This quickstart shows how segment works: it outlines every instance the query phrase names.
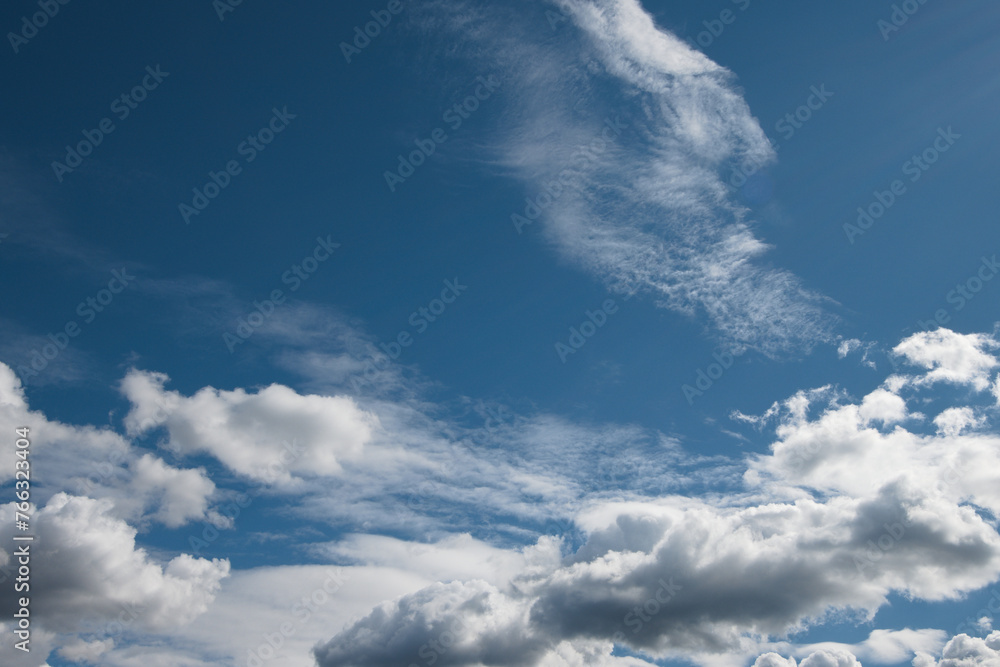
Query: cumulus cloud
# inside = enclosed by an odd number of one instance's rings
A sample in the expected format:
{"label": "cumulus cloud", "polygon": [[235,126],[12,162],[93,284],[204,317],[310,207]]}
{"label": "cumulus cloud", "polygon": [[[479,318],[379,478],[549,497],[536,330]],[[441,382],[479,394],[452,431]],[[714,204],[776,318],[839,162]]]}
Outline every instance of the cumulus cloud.
{"label": "cumulus cloud", "polygon": [[[800,662],[798,667],[861,667],[861,663],[849,652],[820,650],[812,653]],[[753,667],[796,667],[796,662],[794,658],[784,658],[776,653],[771,652],[759,656],[755,661]]]}
{"label": "cumulus cloud", "polygon": [[968,407],[953,407],[946,409],[934,418],[934,423],[938,428],[939,432],[945,435],[952,436],[958,435],[968,428],[978,426],[983,423],[984,419],[976,416],[974,411]]}
{"label": "cumulus cloud", "polygon": [[482,581],[435,584],[415,594],[381,605],[334,640],[316,649],[315,654],[320,666],[363,667],[394,667],[419,661],[430,661],[443,666],[491,664],[501,666],[536,664],[545,651],[546,640],[528,633],[525,605],[504,595],[494,587]]}
{"label": "cumulus cloud", "polygon": [[[230,572],[227,560],[206,560],[183,554],[162,565],[152,560],[147,552],[135,544],[136,529],[111,515],[112,502],[58,493],[33,514],[37,539],[32,545],[32,615],[48,629],[60,632],[90,632],[105,633],[124,611],[134,615],[139,626],[155,630],[173,627],[189,622],[206,611],[223,579]],[[14,522],[14,504],[7,504],[0,513],[3,525],[12,527]],[[5,594],[2,600],[5,615],[13,614],[14,596]],[[11,562],[12,554],[5,550],[0,556],[5,562]],[[11,544],[12,529],[6,529],[5,544]]]}
{"label": "cumulus cloud", "polygon": [[927,334],[917,334],[904,340],[896,349],[910,350],[916,359],[924,359],[923,372],[907,376],[891,375],[883,385],[855,404],[839,392],[802,392],[775,406],[759,418],[742,417],[754,423],[777,419],[776,436],[770,454],[752,457],[743,479],[753,485],[763,485],[773,493],[804,487],[827,493],[862,497],[877,489],[901,483],[904,487],[934,489],[944,503],[971,502],[996,514],[1000,509],[1000,439],[988,429],[969,430],[986,424],[986,416],[967,406],[953,406],[942,410],[933,420],[937,434],[926,434],[904,428],[904,424],[920,427],[924,415],[910,410],[900,393],[906,386],[917,392],[909,399],[918,405],[925,404],[921,392],[931,389],[941,377],[964,378],[972,392],[984,393],[989,387],[976,381],[978,369],[991,367],[995,359],[981,350],[992,345],[991,339],[978,334],[963,335],[939,329],[933,341],[946,341],[946,350],[926,345]]}
{"label": "cumulus cloud", "polygon": [[[20,382],[9,367],[0,362],[0,429],[13,434],[16,428],[29,427],[34,477],[45,483],[35,488],[33,499],[44,503],[55,490],[64,490],[94,498],[110,499],[113,503],[113,514],[117,517],[145,525],[155,521],[175,528],[193,520],[206,519],[212,515],[210,504],[216,488],[203,468],[183,469],[174,467],[150,453],[137,449],[124,437],[110,429],[63,424],[40,412],[30,409]],[[0,451],[0,481],[14,477],[17,450],[10,446]]]}
{"label": "cumulus cloud", "polygon": [[939,660],[926,653],[919,654],[912,662],[913,667],[1000,667],[1000,631],[992,633],[984,639],[972,637],[965,634],[960,634],[951,639],[945,646]]}
{"label": "cumulus cloud", "polygon": [[343,396],[302,395],[283,385],[270,385],[253,394],[241,389],[226,391],[207,387],[188,397],[163,388],[168,379],[164,374],[132,370],[121,383],[122,392],[133,405],[124,422],[130,434],[138,435],[158,427],[164,427],[168,434],[167,446],[181,454],[209,453],[238,474],[266,482],[290,482],[294,476],[328,476],[340,474],[344,460],[358,459],[377,425],[376,417],[361,410],[353,399]]}
{"label": "cumulus cloud", "polygon": [[[989,583],[1000,571],[1000,536],[973,512],[946,506],[925,507],[931,501],[916,491],[906,499],[889,493],[864,501],[839,498],[828,502],[806,501],[726,510],[688,499],[665,499],[655,503],[599,504],[577,518],[588,537],[583,546],[550,573],[520,577],[504,590],[482,582],[433,587],[383,607],[328,642],[317,654],[322,666],[363,664],[367,651],[375,651],[374,665],[405,661],[454,625],[456,651],[441,664],[476,665],[495,659],[484,647],[512,645],[521,637],[518,652],[509,654],[510,664],[537,665],[563,641],[615,641],[655,656],[714,654],[740,650],[746,637],[782,635],[810,619],[819,620],[836,608],[870,617],[892,590],[927,599],[951,598]],[[887,522],[910,516],[897,544],[872,556],[870,542],[880,540]],[[831,658],[824,654],[813,659],[818,665]]]}
{"label": "cumulus cloud", "polygon": [[798,667],[794,658],[785,658],[774,652],[768,652],[758,657],[753,664],[753,667]]}
{"label": "cumulus cloud", "polygon": [[[428,588],[383,606],[316,649],[320,665],[363,664],[368,651],[375,651],[374,665],[412,659],[454,625],[454,652],[439,657],[443,664],[478,665],[497,659],[486,648],[512,645],[515,637],[522,638],[512,664],[547,665],[565,644],[573,646],[623,645],[652,658],[688,658],[712,664],[723,655],[746,655],[755,646],[832,618],[872,619],[893,593],[927,601],[956,600],[1000,577],[1000,536],[984,508],[1000,509],[1000,438],[949,427],[931,435],[906,429],[925,420],[908,405],[936,383],[926,376],[969,371],[968,356],[939,355],[907,384],[918,392],[905,398],[891,381],[856,400],[831,386],[797,393],[759,418],[743,417],[759,427],[776,421],[772,452],[748,456],[744,493],[716,499],[669,496],[613,501],[590,497],[573,521],[585,537],[581,545],[557,564],[522,573],[507,584],[475,581]],[[930,654],[944,644],[940,631],[874,631],[868,641],[856,646],[814,645],[808,654],[787,651],[812,667],[856,666],[860,654],[876,662],[901,661],[918,652]],[[953,349],[981,343],[975,336],[965,340],[949,337]],[[961,410],[938,420],[938,426],[962,422]],[[758,664],[790,664],[776,652]]]}
{"label": "cumulus cloud", "polygon": [[[171,467],[160,459],[148,453],[133,461],[131,466],[132,476],[129,488],[135,498],[144,499],[143,505],[153,505],[157,508],[150,518],[159,521],[171,529],[181,526],[192,520],[208,516],[208,498],[215,492],[215,485],[206,475],[204,469],[190,470],[183,470]],[[155,500],[144,500],[151,497]]]}
{"label": "cumulus cloud", "polygon": [[990,351],[1000,347],[1000,342],[987,334],[960,334],[945,328],[940,328],[934,331],[917,333],[904,340],[893,349],[893,353],[914,365],[927,369],[926,373],[912,380],[916,384],[926,385],[941,382],[963,385],[970,385],[980,392],[988,388],[991,371],[1000,366],[1000,362]]}
{"label": "cumulus cloud", "polygon": [[[50,479],[57,485],[66,485],[79,478],[81,470],[93,468],[100,463],[117,457],[119,462],[127,459],[130,444],[118,434],[106,429],[100,429],[90,426],[76,427],[49,420],[43,413],[30,410],[21,382],[9,366],[0,363],[0,427],[7,433],[14,433],[16,428],[30,427],[29,437],[33,442],[32,451],[45,459],[45,466],[38,465],[38,472]],[[0,455],[0,480],[5,481],[14,477],[16,456],[14,447],[5,447]]]}
{"label": "cumulus cloud", "polygon": [[787,641],[761,643],[761,649],[768,648],[774,649],[758,656],[754,664],[776,667],[797,666],[796,658],[803,658],[799,665],[812,664],[835,664],[842,663],[850,665],[866,664],[897,664],[905,662],[920,653],[938,654],[946,642],[946,632],[936,629],[915,630],[906,628],[901,630],[890,630],[878,629],[872,630],[868,638],[859,643],[849,644],[834,642],[825,642],[814,644],[793,644]]}

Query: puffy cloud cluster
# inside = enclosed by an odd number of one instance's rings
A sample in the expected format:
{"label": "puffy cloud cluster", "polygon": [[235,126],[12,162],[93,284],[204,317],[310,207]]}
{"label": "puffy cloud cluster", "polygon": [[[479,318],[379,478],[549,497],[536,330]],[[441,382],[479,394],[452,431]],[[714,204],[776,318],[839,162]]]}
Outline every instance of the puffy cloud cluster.
{"label": "puffy cloud cluster", "polygon": [[[151,453],[138,450],[116,431],[89,426],[72,426],[48,419],[44,413],[30,410],[19,379],[8,366],[0,363],[0,428],[5,433],[14,433],[15,428],[28,427],[34,477],[45,484],[36,487],[33,499],[43,502],[57,489],[94,498],[105,498],[113,501],[112,513],[117,517],[144,524],[156,521],[174,529],[194,520],[215,520],[210,505],[217,488],[202,468],[187,469],[175,468]],[[0,481],[13,479],[15,470],[16,448],[4,447],[0,453]]]}
{"label": "puffy cloud cluster", "polygon": [[[93,632],[107,635],[124,611],[133,617],[139,626],[151,629],[162,629],[184,624],[205,612],[229,572],[229,562],[225,560],[206,560],[183,554],[162,565],[152,560],[147,552],[135,544],[136,530],[111,514],[111,500],[98,500],[58,493],[33,513],[33,525],[37,538],[32,544],[31,596],[33,613],[47,629],[60,632]],[[0,509],[0,525],[4,526],[4,545],[14,544],[11,539],[14,522],[14,506],[12,502]],[[13,594],[2,597],[3,615],[8,619],[14,608]],[[14,558],[9,552],[0,552],[0,558],[7,564]]]}
{"label": "puffy cloud cluster", "polygon": [[[739,651],[745,637],[781,635],[809,619],[821,619],[833,609],[854,610],[870,615],[893,589],[932,600],[985,586],[1000,573],[1000,537],[973,512],[944,506],[925,508],[921,496],[901,497],[888,493],[868,501],[841,499],[824,503],[806,500],[727,511],[681,498],[652,504],[600,505],[578,519],[590,537],[581,549],[548,575],[522,578],[505,591],[480,583],[443,589],[434,587],[382,608],[335,638],[317,653],[322,665],[360,664],[371,647],[381,647],[374,665],[410,659],[451,625],[462,626],[455,643],[470,652],[456,651],[454,665],[490,664],[482,647],[518,645],[510,664],[537,665],[563,641],[612,640],[655,655],[688,655]],[[877,544],[886,533],[897,542],[872,558],[870,542]],[[888,533],[886,527],[911,514],[909,525]],[[463,611],[474,620],[461,620]]]}
{"label": "puffy cloud cluster", "polygon": [[377,425],[377,418],[359,408],[352,398],[341,396],[302,395],[285,386],[271,385],[253,394],[241,389],[226,391],[207,387],[188,397],[163,388],[168,379],[164,374],[132,370],[122,381],[122,392],[133,406],[124,423],[131,435],[138,435],[158,427],[166,428],[168,436],[167,446],[181,454],[209,453],[232,470],[249,478],[270,483],[291,481],[294,476],[328,476],[340,474],[343,461],[358,459]]}
{"label": "puffy cloud cluster", "polygon": [[[850,653],[839,651],[834,652],[823,650],[812,653],[799,663],[798,667],[861,667],[861,663]],[[759,656],[752,667],[797,667],[795,658],[784,658],[778,654],[772,652]]]}
{"label": "puffy cloud cluster", "polygon": [[911,380],[916,384],[925,385],[942,382],[973,386],[978,392],[988,388],[991,373],[1000,363],[989,351],[1000,347],[1000,343],[987,334],[960,334],[945,328],[940,328],[934,331],[917,333],[907,338],[894,348],[893,352],[913,364],[928,369],[926,373]]}
{"label": "puffy cloud cluster", "polygon": [[[470,667],[494,662],[493,647],[504,647],[509,664],[549,665],[566,645],[598,647],[607,661],[614,643],[653,657],[693,657],[710,663],[722,655],[746,655],[755,646],[826,619],[840,617],[872,618],[893,592],[924,600],[954,600],[1000,577],[1000,537],[990,516],[1000,509],[1000,437],[965,430],[986,420],[949,407],[936,420],[937,434],[914,433],[903,426],[925,424],[927,417],[910,409],[904,387],[920,392],[944,378],[979,392],[990,387],[983,374],[994,367],[990,338],[941,332],[934,339],[920,333],[900,344],[920,372],[891,378],[882,386],[857,401],[829,388],[799,393],[754,421],[779,420],[771,453],[749,458],[745,493],[717,500],[670,496],[654,500],[592,501],[575,519],[587,540],[549,571],[524,573],[505,587],[476,582],[431,587],[382,606],[317,649],[320,666],[365,664],[365,655],[374,654],[374,664],[420,664],[420,651],[434,651],[443,635],[452,647],[438,658],[441,664]],[[876,638],[865,650],[880,662],[933,648],[940,636]],[[852,667],[860,663],[849,650],[820,646],[801,661],[808,667]],[[775,654],[760,657],[758,665],[796,664]],[[959,650],[952,645],[942,660]]]}
{"label": "puffy cloud cluster", "polygon": [[945,646],[939,660],[925,653],[919,653],[912,663],[914,667],[1000,667],[1000,631],[995,631],[984,639],[972,637],[965,634],[960,634],[951,639]]}
{"label": "puffy cloud cluster", "polygon": [[[652,659],[679,658],[719,664],[793,665],[845,667],[917,657],[918,667],[992,664],[988,641],[958,637],[948,644],[932,631],[875,636],[861,646],[815,645],[806,653],[772,640],[832,618],[870,619],[894,592],[922,600],[953,600],[995,581],[1000,573],[1000,540],[993,517],[1000,506],[1000,439],[989,433],[993,413],[975,400],[990,396],[994,367],[993,338],[940,332],[933,339],[919,333],[896,348],[917,372],[890,376],[883,385],[856,400],[830,386],[798,393],[757,417],[740,417],[758,427],[777,421],[770,453],[749,455],[741,491],[725,495],[588,494],[565,481],[466,450],[456,459],[467,484],[451,490],[462,503],[494,502],[518,513],[532,508],[476,481],[507,476],[551,504],[583,499],[573,523],[584,539],[572,552],[561,552],[549,537],[517,554],[459,534],[429,545],[359,534],[313,548],[315,553],[372,567],[408,569],[422,580],[418,587],[361,615],[314,649],[319,665],[521,665],[536,667],[572,665],[647,666],[647,660],[612,655],[617,644]],[[0,409],[11,422],[29,418],[56,432],[90,437],[107,451],[124,453],[105,488],[131,489],[135,510],[122,495],[95,499],[56,494],[38,513],[47,550],[39,555],[39,578],[51,583],[37,595],[40,613],[58,632],[80,631],[80,618],[95,618],[97,635],[64,644],[66,656],[118,655],[99,631],[126,607],[141,608],[141,626],[157,631],[204,613],[228,572],[228,563],[181,556],[159,565],[134,543],[136,530],[122,519],[133,515],[175,526],[195,516],[211,514],[205,501],[214,490],[201,471],[176,470],[149,453],[141,454],[113,432],[62,427],[28,411],[18,387],[0,393]],[[339,503],[341,487],[364,487],[380,474],[402,489],[421,475],[434,474],[445,487],[451,473],[439,462],[457,455],[427,431],[409,435],[417,452],[396,452],[414,467],[390,459],[374,469],[364,454],[379,446],[381,422],[347,398],[299,394],[277,384],[253,393],[206,388],[189,397],[165,389],[166,375],[131,371],[121,385],[132,407],[125,424],[133,435],[164,427],[164,444],[182,454],[211,453],[233,470],[255,479],[276,479],[275,470],[260,472],[259,461],[281,463],[286,480],[335,475],[348,460],[358,479],[344,480],[330,498]],[[519,423],[520,443],[531,443],[540,471],[565,466],[568,451],[586,441],[550,422]],[[939,406],[922,395],[942,382],[969,389],[969,405]],[[284,437],[296,441],[298,458],[282,462],[280,442]],[[385,412],[393,429],[409,423],[399,409]],[[601,432],[600,441],[637,437],[628,430]],[[651,450],[675,463],[679,453],[661,443]],[[347,509],[363,511],[353,500]]]}

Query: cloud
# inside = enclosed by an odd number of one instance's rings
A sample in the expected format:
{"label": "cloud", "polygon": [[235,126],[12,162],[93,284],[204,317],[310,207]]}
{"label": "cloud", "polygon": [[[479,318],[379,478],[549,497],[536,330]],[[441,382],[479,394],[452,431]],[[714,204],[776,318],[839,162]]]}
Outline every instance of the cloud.
{"label": "cloud", "polygon": [[923,385],[944,382],[961,385],[970,385],[980,392],[989,386],[990,372],[1000,366],[1000,362],[989,351],[1000,347],[1000,342],[985,334],[960,334],[948,329],[940,328],[934,331],[917,333],[907,338],[893,349],[893,353],[903,358],[910,363],[929,370],[913,382]]}
{"label": "cloud", "polygon": [[268,482],[290,482],[293,476],[332,476],[341,473],[343,461],[358,458],[378,424],[374,416],[359,409],[354,400],[344,396],[302,395],[285,386],[274,384],[251,394],[241,389],[227,391],[207,387],[189,397],[165,389],[167,375],[131,370],[121,383],[122,392],[133,405],[124,423],[130,435],[139,435],[157,427],[165,427],[168,434],[167,446],[180,454],[209,453],[232,470],[251,479]]}
{"label": "cloud", "polygon": [[[906,384],[914,390],[903,397],[893,379],[857,400],[832,387],[801,391],[777,404],[761,418],[742,417],[759,427],[777,421],[771,453],[748,455],[743,491],[698,498],[664,494],[613,499],[586,494],[574,519],[583,541],[558,563],[523,571],[506,583],[476,579],[432,586],[382,606],[316,648],[320,666],[420,662],[412,656],[433,650],[438,636],[451,631],[454,650],[435,654],[442,665],[505,664],[548,665],[564,646],[591,647],[609,659],[612,645],[623,646],[651,658],[679,658],[714,665],[796,631],[832,620],[871,620],[893,593],[926,601],[956,600],[1000,577],[1000,538],[990,517],[1000,510],[1000,438],[946,428],[933,435],[907,430],[926,421],[909,403],[923,404],[936,382],[923,379],[942,370],[970,369],[963,359],[939,354]],[[934,652],[944,643],[941,631],[875,631],[861,645],[815,645],[787,651],[811,666],[854,666],[861,655],[875,662],[898,662],[918,652]],[[983,343],[976,335],[964,340],[949,336],[952,349]],[[520,637],[517,651],[498,659],[490,647],[509,647]],[[938,424],[951,424],[964,412],[945,412]],[[778,654],[762,657],[762,663],[785,664]],[[385,553],[406,553],[402,545],[391,545]]]}
{"label": "cloud", "polygon": [[158,505],[157,510],[151,517],[172,529],[181,526],[192,520],[208,516],[208,499],[215,491],[215,484],[206,477],[204,469],[194,470],[181,470],[172,467],[150,454],[144,454],[131,465],[133,476],[129,486],[135,497],[144,499],[151,496],[158,500],[144,503]]}
{"label": "cloud", "polygon": [[793,274],[766,264],[767,245],[754,236],[746,212],[722,179],[739,163],[767,164],[776,154],[737,88],[732,74],[657,25],[637,0],[563,0],[557,4],[569,20],[553,35],[538,8],[518,16],[498,8],[492,13],[460,3],[429,3],[424,11],[437,18],[436,28],[461,32],[477,68],[496,67],[512,82],[503,88],[512,101],[488,164],[503,166],[528,186],[529,200],[513,211],[512,222],[520,234],[538,227],[561,255],[622,293],[643,292],[675,312],[703,320],[721,343],[736,353],[752,348],[772,357],[809,349],[818,342],[835,342],[831,332],[835,321],[822,297],[809,291]]}
{"label": "cloud", "polygon": [[[66,490],[90,497],[108,499],[113,502],[112,513],[116,516],[145,526],[151,522],[159,522],[173,528],[212,516],[209,504],[217,489],[204,469],[181,469],[171,466],[153,454],[140,451],[122,436],[107,428],[68,425],[50,419],[44,414],[30,409],[19,379],[9,367],[0,362],[0,429],[13,434],[16,428],[29,427],[34,476],[45,483],[34,490],[33,500],[44,502],[57,490]],[[0,452],[0,481],[13,478],[17,459],[15,447],[9,447]]]}
{"label": "cloud", "polygon": [[[37,540],[32,543],[32,618],[48,629],[60,632],[96,632],[104,635],[124,611],[133,614],[140,626],[155,630],[162,630],[187,623],[206,611],[230,567],[228,561],[201,559],[182,554],[161,565],[151,560],[146,551],[135,545],[136,530],[111,514],[112,502],[58,493],[32,515]],[[5,544],[12,544],[14,506],[12,502],[4,506],[0,514],[5,530]],[[3,599],[4,615],[13,613],[14,597],[5,595]],[[0,557],[7,564],[13,557],[9,551],[2,551]]]}
{"label": "cloud", "polygon": [[[736,417],[757,424],[778,418],[777,439],[771,446],[771,455],[752,457],[744,479],[752,485],[764,484],[771,493],[782,494],[777,488],[805,487],[827,493],[860,497],[897,483],[907,487],[935,489],[948,504],[970,501],[993,512],[1000,512],[1000,439],[986,428],[974,432],[968,429],[987,425],[986,415],[969,406],[948,406],[932,419],[938,434],[923,434],[917,428],[903,429],[904,422],[919,427],[925,416],[909,409],[899,392],[908,386],[917,393],[911,398],[919,405],[935,405],[924,401],[922,392],[930,390],[942,377],[961,378],[974,392],[985,393],[989,386],[978,381],[982,369],[993,367],[995,359],[981,350],[992,346],[992,339],[978,334],[963,335],[939,329],[930,340],[925,333],[906,338],[897,348],[923,361],[924,372],[906,376],[894,375],[858,403],[848,402],[843,394],[832,390],[821,392],[800,392],[783,403],[776,404],[761,417]],[[976,400],[975,393],[965,400]]]}
{"label": "cloud", "polygon": [[[435,586],[382,607],[330,640],[316,653],[321,665],[403,664],[453,627],[455,651],[441,664],[476,665],[497,659],[488,647],[518,645],[518,651],[506,654],[510,664],[537,665],[563,641],[612,641],[656,657],[687,657],[740,651],[747,636],[779,636],[838,610],[870,618],[893,590],[924,599],[952,598],[987,584],[1000,573],[1000,540],[993,528],[974,513],[957,507],[933,506],[918,493],[906,500],[888,492],[864,501],[837,498],[824,503],[806,500],[726,510],[688,499],[596,505],[576,519],[588,537],[582,547],[551,572],[522,576],[503,589],[480,581]],[[879,539],[888,520],[912,515],[897,545],[869,564],[869,541]]]}
{"label": "cloud", "polygon": [[952,436],[958,435],[968,428],[978,426],[982,424],[984,420],[982,417],[977,418],[974,411],[968,407],[953,407],[943,411],[934,418],[934,423],[938,428],[939,432],[945,435]]}
{"label": "cloud", "polygon": [[58,651],[59,655],[63,658],[71,662],[86,663],[97,663],[99,658],[113,648],[114,644],[114,640],[110,638],[102,640],[98,640],[87,642],[80,639],[73,640],[63,645]]}
{"label": "cloud", "polygon": [[824,655],[847,661],[852,665],[854,660],[867,663],[884,664],[897,664],[902,663],[920,653],[939,653],[946,642],[948,636],[944,631],[936,629],[927,629],[915,630],[907,628],[900,630],[890,630],[878,629],[872,630],[868,638],[859,643],[849,644],[834,642],[824,642],[812,644],[794,644],[787,641],[761,644],[761,649],[770,648],[769,652],[759,656],[756,660],[761,664],[772,664],[778,667],[796,664],[795,657],[819,660]]}
{"label": "cloud", "polygon": [[520,551],[498,548],[464,534],[452,535],[432,543],[411,542],[385,536],[353,534],[329,545],[316,545],[313,549],[338,562],[345,559],[370,566],[391,567],[417,574],[433,581],[481,579],[495,585],[502,585],[532,569],[551,570],[560,560],[560,545],[554,537],[542,537],[537,544]]}
{"label": "cloud", "polygon": [[758,657],[753,664],[753,667],[797,667],[794,658],[785,658],[774,652],[769,652]]}
{"label": "cloud", "polygon": [[[846,652],[821,650],[812,653],[800,662],[798,667],[862,667],[856,657]],[[796,662],[793,658],[785,659],[778,654],[771,652],[758,657],[754,663],[753,667],[796,667]]]}
{"label": "cloud", "polygon": [[525,606],[503,595],[494,587],[483,581],[437,583],[417,593],[380,606],[329,643],[316,648],[315,655],[320,667],[394,667],[419,661],[447,666],[489,664],[499,667],[536,664],[545,650],[546,640],[528,633]]}
{"label": "cloud", "polygon": [[971,637],[965,634],[960,634],[954,637],[945,645],[939,660],[935,660],[931,655],[924,653],[919,654],[913,661],[913,667],[1000,667],[1000,631],[995,631],[984,639]]}

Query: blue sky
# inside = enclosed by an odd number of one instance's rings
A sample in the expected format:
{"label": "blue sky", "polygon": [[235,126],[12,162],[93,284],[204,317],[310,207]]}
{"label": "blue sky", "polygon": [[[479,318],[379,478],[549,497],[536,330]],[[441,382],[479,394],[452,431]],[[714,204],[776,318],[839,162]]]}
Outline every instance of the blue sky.
{"label": "blue sky", "polygon": [[[610,665],[935,665],[996,664],[1000,635],[993,630],[1000,582],[997,407],[1000,402],[995,162],[1000,9],[987,1],[799,4],[736,0],[673,3],[631,0],[234,4],[227,0],[96,7],[45,1],[11,3],[0,15],[7,43],[0,143],[0,275],[8,286],[0,315],[0,423],[12,444],[16,427],[31,427],[35,545],[32,653],[18,651],[5,621],[4,664],[32,665]],[[3,609],[15,612],[12,573],[15,445],[4,455]],[[296,600],[327,598],[304,613]]]}

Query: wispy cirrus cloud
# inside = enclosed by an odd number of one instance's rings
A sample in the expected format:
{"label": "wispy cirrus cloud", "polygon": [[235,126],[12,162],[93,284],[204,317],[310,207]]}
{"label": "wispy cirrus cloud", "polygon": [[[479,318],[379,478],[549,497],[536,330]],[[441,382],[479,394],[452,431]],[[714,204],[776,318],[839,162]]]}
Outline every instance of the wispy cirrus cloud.
{"label": "wispy cirrus cloud", "polygon": [[[619,292],[646,292],[662,306],[704,322],[709,330],[731,351],[756,350],[771,357],[806,350],[819,342],[832,342],[836,318],[827,310],[832,303],[807,289],[794,274],[767,264],[768,246],[754,234],[748,211],[737,203],[720,176],[734,163],[750,159],[759,165],[775,159],[774,151],[736,86],[733,74],[658,26],[637,0],[563,0],[516,13],[509,8],[492,10],[473,3],[432,3],[423,8],[421,29],[464,34],[467,54],[478,66],[499,68],[512,83],[505,86],[509,104],[487,159],[526,184],[530,201],[514,212],[514,225],[520,233],[541,227],[545,237],[564,258],[595,274]],[[547,9],[569,18],[553,33],[542,12]]]}

